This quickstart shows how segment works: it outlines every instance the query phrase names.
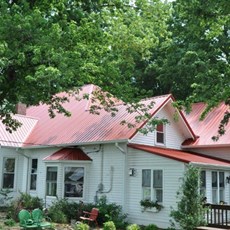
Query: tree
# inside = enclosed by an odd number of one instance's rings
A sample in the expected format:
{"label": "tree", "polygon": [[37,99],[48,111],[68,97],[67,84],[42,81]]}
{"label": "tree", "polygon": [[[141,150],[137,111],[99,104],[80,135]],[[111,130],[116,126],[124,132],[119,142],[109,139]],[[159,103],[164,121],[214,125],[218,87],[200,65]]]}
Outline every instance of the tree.
{"label": "tree", "polygon": [[68,116],[70,115],[60,104],[68,99],[54,96],[61,91],[68,91],[89,83],[98,85],[126,101],[141,95],[146,95],[146,91],[139,90],[133,83],[133,72],[137,71],[136,63],[147,60],[150,56],[150,50],[157,46],[159,35],[164,37],[167,33],[167,26],[166,26],[168,6],[159,0],[137,0],[133,6],[129,1],[117,0],[113,1],[107,0],[98,1],[94,0],[81,1],[69,0],[29,0],[11,0],[0,2],[0,91],[0,117],[9,129],[16,129],[19,125],[17,121],[13,119],[10,114],[15,113],[15,105],[20,102],[30,105],[35,105],[42,103],[50,105],[50,112],[53,117],[53,111],[61,112]]}
{"label": "tree", "polygon": [[[217,1],[213,0],[208,1],[198,0],[177,0],[172,3],[172,14],[171,18],[168,22],[171,35],[171,40],[163,40],[158,49],[155,49],[152,54],[151,63],[146,69],[147,74],[144,75],[144,80],[139,78],[138,84],[147,89],[151,87],[157,90],[153,93],[166,93],[171,92],[177,100],[182,100],[188,109],[190,104],[196,102],[207,102],[207,108],[202,115],[201,119],[214,107],[223,101],[230,106],[230,57],[229,53],[230,49],[230,2],[226,0]],[[220,125],[217,138],[225,133],[224,126],[228,123],[230,116],[228,109]]]}
{"label": "tree", "polygon": [[[203,205],[203,199],[202,194],[201,196],[199,192],[200,186],[200,174],[199,169],[194,167],[194,166],[189,165],[185,174],[183,182],[177,194],[177,197],[179,201],[177,203],[177,210],[173,209],[170,214],[173,219],[179,225],[180,229],[192,230],[199,226],[204,225],[205,221],[204,217],[205,209]],[[172,221],[173,225],[175,225],[176,224]]]}

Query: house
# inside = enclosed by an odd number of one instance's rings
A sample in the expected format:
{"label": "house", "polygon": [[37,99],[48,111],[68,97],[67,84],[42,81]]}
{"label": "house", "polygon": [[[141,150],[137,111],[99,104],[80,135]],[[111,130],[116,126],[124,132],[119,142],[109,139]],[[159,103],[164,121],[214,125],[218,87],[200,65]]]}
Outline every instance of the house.
{"label": "house", "polygon": [[[146,134],[141,133],[138,128],[145,128],[148,124],[144,121],[136,122],[135,116],[140,115],[136,112],[132,113],[127,113],[127,105],[113,98],[107,99],[114,102],[114,106],[117,110],[116,116],[112,116],[109,112],[101,109],[99,114],[92,114],[91,107],[99,109],[97,99],[90,100],[101,90],[95,85],[85,85],[80,91],[78,96],[83,98],[76,101],[76,95],[61,94],[58,96],[68,96],[69,100],[63,106],[71,113],[71,117],[66,117],[61,114],[57,113],[55,118],[51,119],[48,114],[48,107],[44,104],[27,108],[24,115],[18,114],[14,116],[23,124],[16,132],[8,133],[3,124],[0,124],[0,169],[2,173],[0,180],[1,188],[8,188],[12,190],[12,195],[16,197],[22,191],[44,199],[44,203],[48,206],[57,198],[67,197],[71,201],[95,202],[103,195],[107,196],[109,202],[115,202],[123,207],[123,211],[128,214],[129,222],[146,225],[153,222],[163,229],[169,226],[169,215],[171,207],[175,207],[177,201],[176,196],[187,166],[191,164],[200,168],[202,172],[202,186],[201,190],[205,195],[209,203],[218,203],[222,201],[230,204],[230,183],[225,179],[230,177],[230,140],[229,125],[226,135],[217,142],[212,142],[211,137],[219,121],[216,116],[225,109],[223,107],[218,108],[203,121],[199,121],[199,115],[204,107],[198,104],[194,111],[188,115],[179,111],[172,106],[173,99],[172,95],[165,95],[144,100],[143,104],[148,105],[154,102],[154,106],[148,108],[152,118],[163,118],[169,121],[165,124],[158,124],[155,130]],[[159,202],[164,207],[160,212],[144,211],[140,205],[140,201],[145,198],[150,198]],[[131,124],[136,124],[136,127],[119,124],[124,120]]]}

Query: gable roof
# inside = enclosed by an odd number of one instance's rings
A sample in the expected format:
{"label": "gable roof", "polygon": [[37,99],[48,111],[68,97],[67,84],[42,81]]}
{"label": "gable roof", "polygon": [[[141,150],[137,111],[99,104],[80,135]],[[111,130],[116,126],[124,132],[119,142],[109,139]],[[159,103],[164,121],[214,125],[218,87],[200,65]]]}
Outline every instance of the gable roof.
{"label": "gable roof", "polygon": [[220,137],[218,141],[216,141],[212,140],[212,137],[217,135],[218,133],[218,128],[220,124],[220,122],[223,118],[227,110],[228,112],[229,110],[229,106],[222,103],[219,106],[212,109],[203,120],[199,120],[202,113],[205,109],[206,105],[205,103],[196,103],[194,104],[193,104],[191,112],[188,114],[184,113],[185,116],[188,122],[198,137],[195,141],[193,140],[186,140],[182,145],[183,148],[208,147],[215,146],[230,146],[230,121],[225,128],[226,129],[226,133],[222,136]]}
{"label": "gable roof", "polygon": [[129,144],[128,147],[144,151],[157,155],[168,158],[186,163],[190,163],[195,164],[205,165],[205,164],[218,166],[229,167],[229,164],[230,162],[228,162],[224,160],[219,160],[208,157],[202,156],[199,154],[192,153],[178,150],[165,148],[155,147],[145,145],[133,144]]}
{"label": "gable roof", "polygon": [[46,157],[42,160],[49,161],[62,161],[69,160],[86,161],[91,161],[92,159],[85,154],[81,149],[75,148],[64,148],[60,150],[47,157]]}
{"label": "gable roof", "polygon": [[[29,146],[55,146],[82,145],[88,143],[110,142],[119,141],[127,141],[136,131],[140,127],[142,123],[136,123],[135,116],[139,115],[137,112],[129,113],[127,110],[127,106],[120,101],[112,98],[115,104],[117,111],[115,116],[111,116],[111,113],[101,109],[99,115],[97,115],[90,113],[90,106],[94,105],[98,106],[99,105],[97,101],[84,99],[76,100],[75,96],[68,95],[67,93],[62,93],[58,96],[67,96],[70,100],[62,105],[65,109],[71,112],[71,117],[66,117],[62,114],[57,114],[55,118],[51,119],[48,114],[48,106],[43,104],[38,106],[29,107],[27,110],[27,116],[36,117],[38,120],[36,127],[31,133],[25,142],[24,147]],[[143,104],[147,105],[154,101],[154,107],[150,111],[151,114],[158,110],[172,95],[168,94],[143,101]],[[99,89],[97,86],[91,85],[85,85],[79,92],[79,97],[83,98],[85,94],[89,94],[88,97],[90,98],[94,91]],[[129,123],[136,124],[136,127],[129,127],[126,125],[120,125],[123,120]]]}

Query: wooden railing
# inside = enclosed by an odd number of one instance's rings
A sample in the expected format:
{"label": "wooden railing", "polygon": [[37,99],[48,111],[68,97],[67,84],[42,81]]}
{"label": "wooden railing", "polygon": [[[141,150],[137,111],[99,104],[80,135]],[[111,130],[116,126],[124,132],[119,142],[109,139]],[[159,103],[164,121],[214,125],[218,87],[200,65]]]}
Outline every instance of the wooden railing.
{"label": "wooden railing", "polygon": [[205,215],[206,220],[209,227],[216,227],[226,229],[230,229],[230,205],[221,205],[209,204],[205,204],[205,205],[207,208]]}

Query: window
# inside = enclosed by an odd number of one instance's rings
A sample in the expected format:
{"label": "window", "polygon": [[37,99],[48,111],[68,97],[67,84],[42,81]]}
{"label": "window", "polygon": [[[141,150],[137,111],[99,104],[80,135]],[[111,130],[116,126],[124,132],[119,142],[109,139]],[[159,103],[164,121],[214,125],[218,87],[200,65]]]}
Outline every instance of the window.
{"label": "window", "polygon": [[212,173],[212,203],[217,204],[221,202],[219,201],[224,201],[225,184],[224,181],[224,172],[220,172],[214,171]]}
{"label": "window", "polygon": [[38,159],[32,159],[31,168],[30,184],[30,190],[36,190],[37,178],[37,173]]}
{"label": "window", "polygon": [[3,172],[3,186],[1,187],[6,188],[13,189],[14,187],[14,183],[15,167],[15,159],[13,158],[4,158],[3,161],[4,166],[3,164],[4,171]]}
{"label": "window", "polygon": [[204,197],[206,197],[206,171],[201,171],[200,178],[200,194]]}
{"label": "window", "polygon": [[156,128],[156,143],[159,144],[163,144],[165,143],[164,130],[165,128],[163,124],[158,124]]}
{"label": "window", "polygon": [[57,188],[57,167],[47,167],[47,171],[46,184],[46,195],[51,196],[56,196]]}
{"label": "window", "polygon": [[160,202],[163,202],[163,170],[157,170],[145,169],[143,170],[142,171],[142,185],[143,199],[147,199]]}
{"label": "window", "polygon": [[65,186],[64,195],[66,197],[76,197],[80,198],[83,197],[83,193],[84,177],[84,168],[82,167],[65,167],[65,173],[64,182]]}

